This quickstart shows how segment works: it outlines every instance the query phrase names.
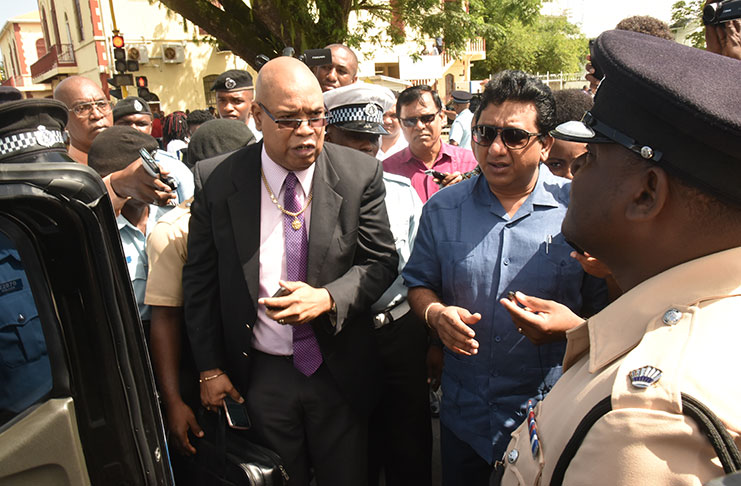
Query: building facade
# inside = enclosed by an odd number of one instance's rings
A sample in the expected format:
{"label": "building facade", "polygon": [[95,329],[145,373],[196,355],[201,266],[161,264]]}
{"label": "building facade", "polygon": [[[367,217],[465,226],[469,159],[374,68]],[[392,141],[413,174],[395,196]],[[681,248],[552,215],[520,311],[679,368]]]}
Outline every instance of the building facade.
{"label": "building facade", "polygon": [[1,85],[15,87],[23,93],[25,98],[43,98],[51,95],[51,83],[33,83],[30,66],[46,54],[47,50],[41,27],[38,12],[32,12],[8,20],[0,32],[0,51],[2,55],[4,66],[4,73]]}
{"label": "building facade", "polygon": [[[107,81],[114,73],[112,38],[115,30],[123,36],[128,59],[139,61],[139,70],[132,75],[147,77],[149,91],[158,98],[152,107],[167,112],[190,109],[201,109],[215,105],[215,99],[208,88],[218,74],[229,69],[250,69],[245,62],[228,51],[219,49],[207,34],[192,23],[158,3],[152,5],[146,0],[38,0],[39,14],[47,53],[31,66],[31,73],[34,83],[50,83],[53,89],[62,79],[71,75],[81,75],[97,81],[106,92],[111,88]],[[136,94],[136,87],[127,86],[128,95]]]}

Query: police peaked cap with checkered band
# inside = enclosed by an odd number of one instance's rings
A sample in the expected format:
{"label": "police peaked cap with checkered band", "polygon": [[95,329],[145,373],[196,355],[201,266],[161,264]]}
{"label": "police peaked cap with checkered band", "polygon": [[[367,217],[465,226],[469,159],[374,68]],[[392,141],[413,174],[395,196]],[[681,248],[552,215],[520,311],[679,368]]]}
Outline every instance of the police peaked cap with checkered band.
{"label": "police peaked cap with checkered band", "polygon": [[63,161],[68,162],[73,161],[67,155],[65,142],[66,138],[65,129],[68,118],[68,111],[66,106],[60,101],[49,99],[27,99],[0,103],[0,163],[44,161],[51,162]]}
{"label": "police peaked cap with checkered band", "polygon": [[211,91],[239,91],[253,88],[253,79],[249,72],[242,70],[228,70],[218,76],[211,87]]}
{"label": "police peaked cap with checkered band", "polygon": [[633,32],[616,30],[604,32],[595,42],[592,60],[605,74],[595,96],[593,108],[585,114],[581,122],[566,122],[550,133],[556,138],[571,141],[594,143],[617,143],[628,148],[682,180],[722,199],[741,204],[741,95],[741,61],[654,37]]}
{"label": "police peaked cap with checkered band", "polygon": [[136,96],[130,96],[116,103],[113,109],[113,117],[114,123],[121,118],[135,114],[145,114],[151,117],[152,114],[147,102],[141,98]]}
{"label": "police peaked cap with checkered band", "polygon": [[395,98],[392,92],[387,88],[366,83],[359,82],[328,91],[323,94],[325,105],[329,112],[329,124],[337,126],[345,130],[363,133],[382,135],[389,134],[383,127],[383,114],[394,106]]}

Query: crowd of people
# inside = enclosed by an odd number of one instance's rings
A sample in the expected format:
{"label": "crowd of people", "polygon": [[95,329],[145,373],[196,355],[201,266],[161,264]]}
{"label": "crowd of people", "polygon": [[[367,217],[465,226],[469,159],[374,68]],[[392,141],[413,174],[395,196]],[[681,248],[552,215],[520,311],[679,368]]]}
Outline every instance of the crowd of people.
{"label": "crowd of people", "polygon": [[595,41],[588,71],[597,85],[595,96],[582,90],[553,91],[531,74],[509,70],[493,74],[477,98],[462,90],[451,93],[453,121],[447,142],[442,131],[448,111],[435,88],[415,85],[399,93],[359,81],[357,55],[343,44],[330,44],[331,63],[311,69],[294,57],[277,57],[262,66],[255,81],[247,71],[229,70],[215,80],[216,111],[152,113],[146,101],[130,96],[111,107],[98,83],[77,75],[65,79],[54,89],[56,103],[67,111],[68,157],[95,170],[103,180],[114,212],[141,321],[147,337],[178,484],[191,484],[202,431],[197,410],[217,413],[228,399],[242,405],[252,421],[246,436],[280,455],[290,485],[429,485],[433,483],[430,390],[442,389],[439,420],[443,486],[501,484],[700,484],[731,470],[697,418],[684,411],[693,406],[738,439],[741,427],[732,375],[737,332],[732,319],[740,305],[741,191],[734,175],[741,167],[741,36],[738,21],[707,29],[709,53],[627,29],[605,32]]}

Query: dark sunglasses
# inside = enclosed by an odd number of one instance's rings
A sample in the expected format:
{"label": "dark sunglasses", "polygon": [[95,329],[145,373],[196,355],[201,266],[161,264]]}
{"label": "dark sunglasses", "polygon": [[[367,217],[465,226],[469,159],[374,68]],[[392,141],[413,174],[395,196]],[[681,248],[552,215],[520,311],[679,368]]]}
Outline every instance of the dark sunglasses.
{"label": "dark sunglasses", "polygon": [[420,120],[423,125],[427,125],[431,123],[440,112],[440,111],[433,114],[422,115],[418,117],[400,118],[401,123],[406,127],[409,128],[415,127]]}
{"label": "dark sunglasses", "polygon": [[528,145],[531,138],[537,136],[541,136],[541,133],[532,133],[520,128],[508,127],[503,128],[487,125],[476,125],[472,127],[472,138],[476,144],[487,147],[493,143],[499,134],[501,134],[501,138],[504,145],[510,149],[520,149],[524,148]]}
{"label": "dark sunglasses", "polygon": [[276,118],[261,102],[257,103],[273,122],[275,122],[278,127],[284,129],[291,129],[293,130],[298,129],[305,121],[311,128],[318,128],[326,126],[328,122],[328,117],[317,117],[305,119],[303,118]]}

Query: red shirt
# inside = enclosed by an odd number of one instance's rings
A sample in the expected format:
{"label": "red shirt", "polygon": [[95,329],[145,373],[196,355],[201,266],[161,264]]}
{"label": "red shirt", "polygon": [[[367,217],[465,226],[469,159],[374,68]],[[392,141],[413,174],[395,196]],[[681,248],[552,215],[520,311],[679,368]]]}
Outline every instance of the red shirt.
{"label": "red shirt", "polygon": [[155,138],[162,138],[162,127],[161,120],[158,118],[153,118],[152,123],[152,129],[151,136]]}
{"label": "red shirt", "polygon": [[[390,156],[383,161],[383,167],[384,171],[409,178],[423,203],[441,188],[433,181],[433,177],[425,175],[424,171],[428,169],[423,162],[412,154],[410,147],[406,148]],[[471,150],[451,145],[441,141],[441,148],[435,161],[431,168],[440,172],[451,173],[456,171],[463,173],[472,170],[477,166],[477,162]]]}

